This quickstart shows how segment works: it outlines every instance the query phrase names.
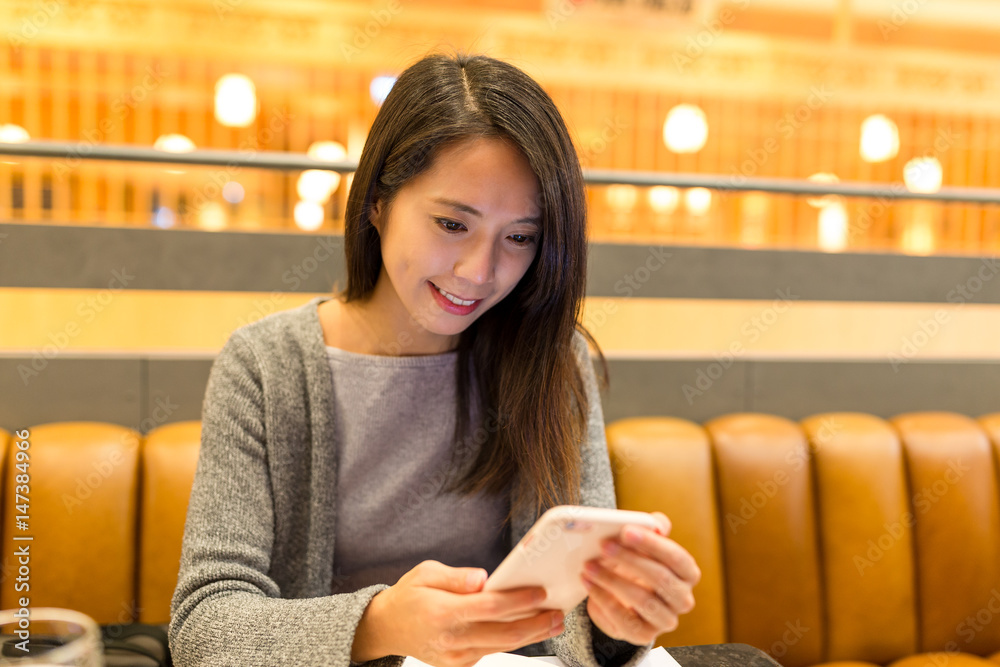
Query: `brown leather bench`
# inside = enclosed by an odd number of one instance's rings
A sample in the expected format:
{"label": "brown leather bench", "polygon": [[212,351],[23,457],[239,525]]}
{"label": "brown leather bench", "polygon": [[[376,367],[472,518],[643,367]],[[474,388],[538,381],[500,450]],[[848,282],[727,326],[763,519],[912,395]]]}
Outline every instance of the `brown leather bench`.
{"label": "brown leather bench", "polygon": [[[6,456],[2,495],[4,544],[11,545],[13,535],[32,535],[29,582],[31,606],[61,606],[83,611],[102,624],[138,622],[161,624],[169,622],[169,603],[176,583],[184,521],[200,443],[200,421],[169,424],[153,430],[143,439],[137,431],[116,425],[93,422],[55,423],[28,428],[30,488],[28,530],[17,530],[14,498],[16,470],[11,459],[18,450],[15,435],[0,430],[0,443]],[[13,548],[5,548],[0,556],[0,607],[13,608],[24,593],[16,590],[18,563],[12,562]]]}
{"label": "brown leather bench", "polygon": [[661,638],[664,646],[727,642],[747,643],[762,648],[788,667],[822,664],[838,667],[891,664],[897,667],[994,665],[1000,661],[1000,496],[998,492],[998,459],[1000,455],[1000,413],[975,420],[952,413],[913,413],[886,421],[863,413],[830,413],[796,422],[762,413],[726,415],[703,425],[671,418],[626,419],[607,426],[620,508],[664,511],[674,522],[674,537],[694,554],[704,576],[696,590],[697,608],[682,619],[677,631]]}
{"label": "brown leather bench", "polygon": [[[886,421],[869,415],[840,413],[814,416],[798,423],[766,414],[727,415],[702,425],[673,418],[635,418],[608,424],[607,432],[620,508],[667,512],[674,522],[674,536],[696,556],[704,576],[696,591],[697,605],[675,632],[660,638],[664,646],[742,641],[768,651],[787,667],[818,665],[974,666],[1000,663],[1000,470],[1000,413],[975,420],[952,413],[914,413]],[[30,427],[30,508],[27,531],[17,530],[14,500],[16,440],[0,430],[5,470],[2,492],[4,544],[14,535],[31,535],[31,606],[53,605],[80,609],[104,624],[131,622],[166,623],[177,571],[188,494],[195,469],[200,437],[199,422],[174,423],[142,435],[121,426],[88,421]],[[0,553],[0,607],[16,607],[18,570],[10,547]]]}

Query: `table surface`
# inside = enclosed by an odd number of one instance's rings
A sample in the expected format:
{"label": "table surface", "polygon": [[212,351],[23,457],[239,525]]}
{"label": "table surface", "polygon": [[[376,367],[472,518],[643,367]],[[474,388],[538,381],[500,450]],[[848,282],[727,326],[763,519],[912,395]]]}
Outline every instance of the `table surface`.
{"label": "table surface", "polygon": [[666,648],[667,652],[683,667],[781,667],[779,663],[759,649],[745,644],[732,643],[728,644],[673,647]]}

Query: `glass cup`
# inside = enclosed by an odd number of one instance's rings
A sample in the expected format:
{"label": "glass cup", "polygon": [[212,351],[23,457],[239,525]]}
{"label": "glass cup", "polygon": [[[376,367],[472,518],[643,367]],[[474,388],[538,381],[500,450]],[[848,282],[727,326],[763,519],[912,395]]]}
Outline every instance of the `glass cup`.
{"label": "glass cup", "polygon": [[4,610],[0,611],[0,665],[24,665],[60,667],[104,667],[100,628],[96,622],[85,614],[68,609],[40,607]]}

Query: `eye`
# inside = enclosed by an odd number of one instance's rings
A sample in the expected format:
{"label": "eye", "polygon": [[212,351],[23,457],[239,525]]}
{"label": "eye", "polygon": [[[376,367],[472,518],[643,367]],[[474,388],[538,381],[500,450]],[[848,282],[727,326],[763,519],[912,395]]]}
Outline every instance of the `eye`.
{"label": "eye", "polygon": [[460,228],[465,226],[461,223],[454,221],[442,218],[434,218],[437,223],[447,231],[453,233],[461,230],[450,226],[457,226]]}
{"label": "eye", "polygon": [[522,239],[516,242],[515,240],[515,245],[522,246],[524,247],[529,246],[535,242],[536,238],[535,236],[522,234],[516,234],[511,236],[513,238]]}

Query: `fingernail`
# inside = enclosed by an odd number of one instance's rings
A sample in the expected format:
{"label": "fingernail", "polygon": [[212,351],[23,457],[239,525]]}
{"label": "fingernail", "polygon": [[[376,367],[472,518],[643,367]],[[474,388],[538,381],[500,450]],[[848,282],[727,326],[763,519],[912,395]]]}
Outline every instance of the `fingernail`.
{"label": "fingernail", "polygon": [[631,527],[624,528],[623,540],[628,544],[635,545],[639,544],[642,540],[642,535],[640,531]]}
{"label": "fingernail", "polygon": [[563,620],[561,613],[553,614],[551,626],[552,630],[562,630]]}
{"label": "fingernail", "polygon": [[591,575],[597,575],[600,569],[598,565],[592,561],[588,561],[584,566],[584,573]]}
{"label": "fingernail", "polygon": [[592,589],[594,584],[589,580],[583,577],[582,581],[585,588],[589,591]]}
{"label": "fingernail", "polygon": [[618,554],[621,550],[618,544],[614,542],[606,542],[602,544],[602,552],[609,556],[613,556]]}
{"label": "fingernail", "polygon": [[476,572],[472,572],[467,575],[467,583],[470,588],[478,588],[484,581],[485,577],[485,573],[481,571]]}

